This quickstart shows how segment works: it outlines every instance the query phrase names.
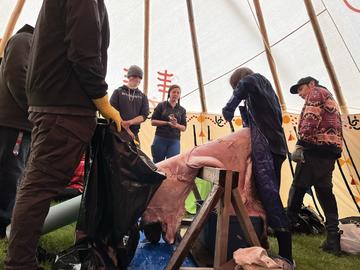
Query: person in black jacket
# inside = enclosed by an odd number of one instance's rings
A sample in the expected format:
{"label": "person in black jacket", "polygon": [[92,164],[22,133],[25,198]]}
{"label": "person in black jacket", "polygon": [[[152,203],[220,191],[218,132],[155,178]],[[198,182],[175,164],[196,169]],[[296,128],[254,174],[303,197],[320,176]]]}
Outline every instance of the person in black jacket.
{"label": "person in black jacket", "polygon": [[271,84],[264,76],[258,73],[254,73],[250,68],[243,67],[234,71],[230,79],[230,84],[234,90],[231,98],[223,109],[223,116],[229,122],[233,120],[235,110],[243,99],[245,102],[245,107],[241,107],[241,115],[243,119],[250,128],[251,132],[251,138],[253,171],[254,179],[258,194],[266,213],[269,225],[274,229],[279,246],[279,255],[288,260],[290,264],[294,267],[292,255],[292,243],[289,223],[283,207],[279,192],[280,189],[281,169],[282,164],[286,157],[287,149],[284,132],[282,126],[282,114],[280,104]]}
{"label": "person in black jacket", "polygon": [[140,128],[140,124],[146,120],[149,113],[149,106],[148,99],[146,95],[140,91],[138,87],[143,77],[143,72],[141,68],[136,65],[133,65],[129,67],[127,74],[128,84],[120,87],[114,91],[110,99],[111,105],[115,107],[120,113],[123,119],[122,125],[127,131],[135,141],[139,148],[140,146],[140,141],[138,135]]}
{"label": "person in black jacket", "polygon": [[31,41],[34,29],[31,25],[25,25],[9,40],[5,48],[4,59],[0,67],[0,238],[5,237],[5,230],[10,221],[14,204],[17,186],[21,175],[24,170],[30,147],[30,140],[32,125],[28,119],[28,107],[25,89],[26,70],[27,70]]}
{"label": "person in black jacket", "polygon": [[157,127],[153,143],[151,147],[151,150],[153,158],[153,162],[156,163],[174,156],[180,154],[180,133],[185,131],[187,126],[186,119],[186,110],[180,104],[180,100],[181,90],[179,85],[170,85],[168,92],[168,99],[165,101],[158,104],[154,110],[151,120],[152,125]]}
{"label": "person in black jacket", "polygon": [[96,127],[96,109],[106,118],[113,119],[119,131],[121,127],[121,118],[119,112],[110,105],[107,94],[108,85],[105,81],[107,62],[107,50],[109,43],[109,26],[106,8],[103,0],[92,1],[86,0],[64,0],[60,1],[44,0],[36,23],[30,55],[26,83],[26,89],[29,105],[29,118],[33,125],[30,155],[16,198],[12,221],[7,257],[5,263],[5,269],[12,270],[32,270],[39,269],[35,254],[44,220],[48,212],[51,200],[62,190],[66,187],[91,139]]}

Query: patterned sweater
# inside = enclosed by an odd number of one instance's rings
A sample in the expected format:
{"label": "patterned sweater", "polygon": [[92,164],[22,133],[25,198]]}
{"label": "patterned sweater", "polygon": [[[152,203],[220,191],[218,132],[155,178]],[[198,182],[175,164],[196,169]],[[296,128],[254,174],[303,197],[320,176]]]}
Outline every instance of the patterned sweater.
{"label": "patterned sweater", "polygon": [[342,140],[342,127],[341,118],[338,106],[331,93],[326,89],[322,87],[315,87],[308,95],[305,100],[305,103],[300,116],[299,127],[299,141],[296,143],[303,146],[305,151],[310,151],[314,154],[325,157],[332,158],[338,158],[341,156]]}

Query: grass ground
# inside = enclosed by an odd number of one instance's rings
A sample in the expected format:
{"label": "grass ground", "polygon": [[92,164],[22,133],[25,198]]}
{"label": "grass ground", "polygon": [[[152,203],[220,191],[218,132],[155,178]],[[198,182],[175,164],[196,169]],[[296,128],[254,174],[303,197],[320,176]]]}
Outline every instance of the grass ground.
{"label": "grass ground", "polygon": [[[295,235],[293,238],[293,251],[298,270],[353,270],[360,269],[360,256],[345,256],[337,257],[323,252],[318,247],[323,239],[323,236],[317,236]],[[67,248],[73,243],[74,225],[70,225],[49,234],[41,238],[41,246],[51,252],[57,252]],[[0,239],[0,269],[4,269],[4,261],[7,245],[6,241]],[[270,237],[270,243],[272,252],[277,252],[277,246],[276,239]],[[50,265],[45,265],[45,269],[51,270]]]}

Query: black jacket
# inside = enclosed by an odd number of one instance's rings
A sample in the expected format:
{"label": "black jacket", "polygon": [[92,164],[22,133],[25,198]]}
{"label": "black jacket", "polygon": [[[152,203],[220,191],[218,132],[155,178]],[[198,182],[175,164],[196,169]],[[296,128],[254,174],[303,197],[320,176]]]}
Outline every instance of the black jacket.
{"label": "black jacket", "polygon": [[28,25],[25,25],[9,40],[5,48],[4,57],[0,67],[0,126],[4,126],[26,131],[31,131],[32,126],[28,119],[28,105],[25,90],[25,81],[32,36],[34,28]]}
{"label": "black jacket", "polygon": [[269,144],[272,153],[280,155],[286,155],[287,153],[286,142],[284,132],[282,126],[282,114],[279,102],[271,83],[263,76],[261,74],[255,73],[256,74],[249,75],[240,80],[240,81],[234,90],[233,95],[229,101],[223,109],[223,114],[226,120],[231,120],[236,108],[242,100],[246,100],[248,111],[252,116],[261,133],[265,136]]}
{"label": "black jacket", "polygon": [[29,99],[29,107],[60,107],[89,109],[95,112],[95,106],[91,100],[105,96],[108,87],[105,81],[107,62],[107,50],[109,43],[109,27],[107,11],[103,0],[44,0],[36,24],[29,62],[29,66],[26,83],[26,89]]}

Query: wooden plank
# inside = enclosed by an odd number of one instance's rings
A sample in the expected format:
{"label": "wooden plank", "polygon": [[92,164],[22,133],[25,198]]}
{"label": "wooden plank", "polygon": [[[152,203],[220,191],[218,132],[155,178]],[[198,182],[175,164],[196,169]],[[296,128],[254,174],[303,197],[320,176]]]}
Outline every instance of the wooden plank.
{"label": "wooden plank", "polygon": [[203,167],[200,171],[198,175],[198,176],[204,180],[211,182],[215,184],[219,184],[220,175],[222,174],[225,175],[227,171],[216,168],[208,167]]}
{"label": "wooden plank", "polygon": [[260,243],[253,226],[249,217],[246,209],[243,203],[240,195],[238,190],[233,188],[232,193],[232,204],[236,214],[238,221],[239,222],[245,237],[248,242],[251,246],[260,246]]}
{"label": "wooden plank", "polygon": [[195,217],[193,222],[185,234],[182,240],[177,248],[174,253],[165,269],[168,270],[172,270],[179,269],[182,263],[190,249],[193,242],[200,232],[202,227],[204,224],[210,212],[215,206],[223,192],[223,188],[219,186],[215,185],[214,186],[211,192],[208,196],[196,217]]}
{"label": "wooden plank", "polygon": [[217,214],[218,212],[217,221],[217,225],[215,245],[214,268],[219,267],[227,261],[228,236],[229,230],[229,212],[231,204],[232,179],[233,175],[231,171],[226,171],[226,175],[221,175],[219,180],[222,186],[224,186],[224,193],[218,204]]}

